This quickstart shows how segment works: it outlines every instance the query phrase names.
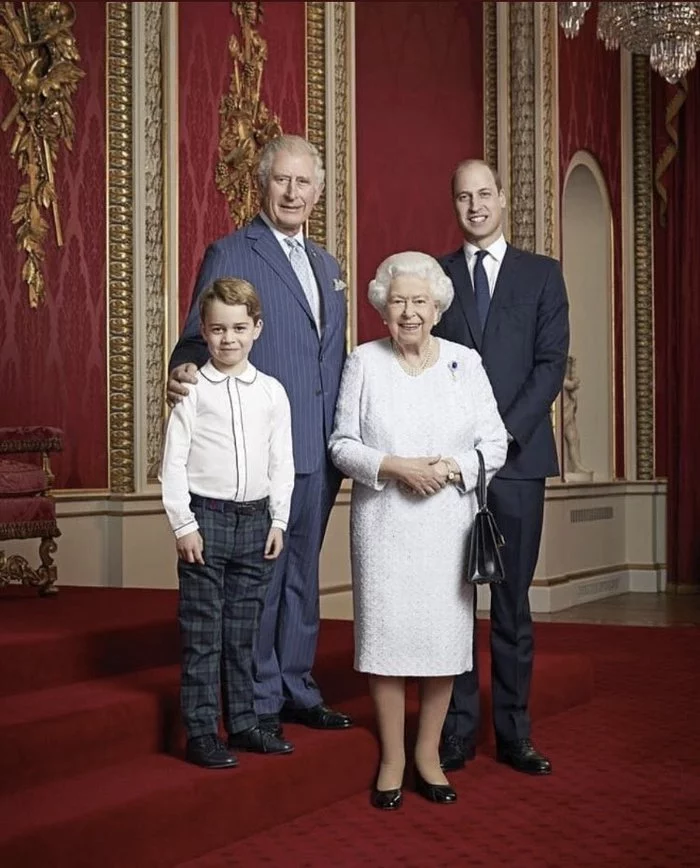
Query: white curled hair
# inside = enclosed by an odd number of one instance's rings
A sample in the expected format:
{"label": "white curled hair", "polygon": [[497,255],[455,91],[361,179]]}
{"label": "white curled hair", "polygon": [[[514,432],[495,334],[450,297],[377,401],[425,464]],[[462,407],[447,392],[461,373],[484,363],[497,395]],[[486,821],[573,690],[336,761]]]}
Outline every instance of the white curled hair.
{"label": "white curled hair", "polygon": [[452,282],[435,259],[429,255],[418,251],[408,251],[391,255],[379,265],[375,277],[369,284],[368,297],[370,304],[382,315],[385,311],[392,281],[398,276],[410,276],[426,280],[430,288],[431,295],[437,306],[439,319],[452,302],[454,295],[454,288]]}
{"label": "white curled hair", "polygon": [[272,165],[276,155],[281,152],[296,155],[308,155],[313,159],[315,187],[319,190],[324,188],[325,174],[322,160],[317,148],[301,136],[293,135],[282,135],[271,140],[265,145],[261,153],[257,174],[260,190],[266,190],[269,182]]}

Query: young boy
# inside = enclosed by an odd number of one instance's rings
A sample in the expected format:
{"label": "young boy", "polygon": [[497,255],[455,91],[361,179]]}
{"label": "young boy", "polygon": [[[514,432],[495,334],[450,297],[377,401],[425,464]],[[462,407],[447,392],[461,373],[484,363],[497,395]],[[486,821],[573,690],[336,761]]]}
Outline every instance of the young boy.
{"label": "young boy", "polygon": [[233,768],[238,761],[218,736],[220,686],[228,748],[275,754],[291,753],[293,745],[258,725],[253,700],[252,658],[261,610],[276,558],[282,550],[294,483],[290,406],[285,390],[277,380],[260,372],[247,361],[249,353],[263,326],[260,301],[252,285],[243,279],[218,279],[200,295],[201,330],[211,358],[199,371],[198,382],[172,411],[166,432],[161,474],[163,504],[176,538],[179,585],[179,619],[182,642],[181,708],[187,735],[186,760],[207,768]]}

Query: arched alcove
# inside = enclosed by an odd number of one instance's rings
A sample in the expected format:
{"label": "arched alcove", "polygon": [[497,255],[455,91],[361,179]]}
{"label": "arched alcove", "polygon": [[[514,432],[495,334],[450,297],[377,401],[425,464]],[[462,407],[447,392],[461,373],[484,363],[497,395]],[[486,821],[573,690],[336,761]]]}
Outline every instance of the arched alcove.
{"label": "arched alcove", "polygon": [[[610,480],[613,476],[613,421],[614,417],[612,328],[613,316],[613,268],[612,215],[606,181],[597,160],[587,151],[579,151],[572,158],[565,178],[562,202],[562,263],[569,296],[571,335],[570,355],[575,361],[575,374],[580,384],[574,393],[576,404],[576,428],[579,436],[581,466],[593,472],[595,480]],[[564,429],[562,440],[564,478],[577,479],[576,468],[570,466]]]}

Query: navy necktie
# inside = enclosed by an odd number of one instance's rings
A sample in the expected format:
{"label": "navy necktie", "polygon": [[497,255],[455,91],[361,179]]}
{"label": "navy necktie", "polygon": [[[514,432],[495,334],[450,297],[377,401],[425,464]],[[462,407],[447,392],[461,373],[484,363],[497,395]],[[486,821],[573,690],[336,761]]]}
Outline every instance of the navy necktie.
{"label": "navy necktie", "polygon": [[476,254],[473,276],[473,281],[476,304],[480,322],[483,331],[486,321],[491,300],[488,280],[483,261],[488,252],[484,250],[479,250]]}

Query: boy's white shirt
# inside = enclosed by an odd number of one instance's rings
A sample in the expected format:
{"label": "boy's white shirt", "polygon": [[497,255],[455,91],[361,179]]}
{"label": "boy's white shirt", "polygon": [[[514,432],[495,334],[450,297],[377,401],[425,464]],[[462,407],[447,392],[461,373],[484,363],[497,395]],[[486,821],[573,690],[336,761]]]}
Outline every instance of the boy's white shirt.
{"label": "boy's white shirt", "polygon": [[198,530],[198,524],[190,507],[190,493],[223,500],[252,501],[268,497],[272,526],[285,530],[289,519],[294,479],[290,405],[284,387],[274,378],[262,373],[249,363],[241,375],[231,376],[220,373],[209,360],[198,372],[197,384],[189,387],[189,393],[173,408],[167,425],[160,474],[163,504],[170,524],[177,538]]}

